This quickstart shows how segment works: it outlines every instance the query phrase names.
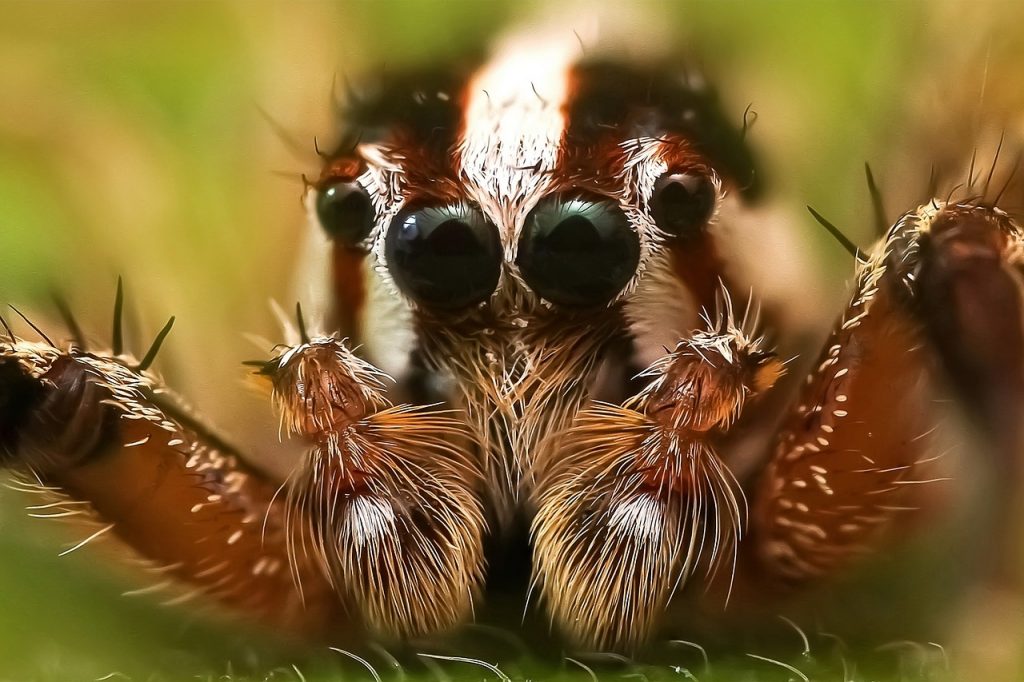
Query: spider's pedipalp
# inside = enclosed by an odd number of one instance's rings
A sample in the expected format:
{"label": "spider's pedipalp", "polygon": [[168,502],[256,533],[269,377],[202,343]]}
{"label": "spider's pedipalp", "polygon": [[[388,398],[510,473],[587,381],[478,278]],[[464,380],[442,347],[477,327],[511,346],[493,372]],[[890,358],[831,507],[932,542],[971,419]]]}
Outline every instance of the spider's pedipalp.
{"label": "spider's pedipalp", "polygon": [[393,406],[383,394],[385,375],[353,354],[341,340],[333,337],[318,337],[288,350],[267,366],[285,429],[311,442],[308,456],[291,478],[288,497],[290,507],[300,513],[291,528],[290,551],[294,557],[310,550],[335,588],[350,599],[372,629],[387,636],[410,637],[447,629],[466,619],[481,588],[484,568],[482,542],[485,526],[478,490],[483,476],[469,453],[466,428],[450,414],[423,407]]}
{"label": "spider's pedipalp", "polygon": [[700,331],[642,373],[651,383],[622,407],[598,404],[579,413],[571,428],[546,451],[534,499],[538,511],[533,523],[535,570],[553,619],[581,645],[632,649],[649,637],[673,593],[701,562],[711,570],[732,559],[746,519],[745,504],[736,482],[709,442],[709,430],[726,428],[737,417],[748,397],[769,388],[781,372],[781,363],[735,324],[730,307],[712,330]]}

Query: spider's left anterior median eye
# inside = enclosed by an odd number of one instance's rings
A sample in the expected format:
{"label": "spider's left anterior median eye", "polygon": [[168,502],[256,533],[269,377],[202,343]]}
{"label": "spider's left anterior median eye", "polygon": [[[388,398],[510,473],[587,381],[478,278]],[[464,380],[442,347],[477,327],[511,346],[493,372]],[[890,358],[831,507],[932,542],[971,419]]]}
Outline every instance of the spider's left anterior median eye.
{"label": "spider's left anterior median eye", "polygon": [[606,303],[622,290],[635,273],[639,262],[640,245],[638,234],[615,201],[552,197],[541,202],[527,217],[518,247],[517,264],[524,279],[533,290],[548,301],[564,306],[586,306]]}
{"label": "spider's left anterior median eye", "polygon": [[367,238],[372,229],[374,222],[374,211],[370,197],[366,190],[356,181],[345,182],[341,181],[323,187],[318,193],[315,206],[319,222],[330,238],[347,246],[355,246]]}
{"label": "spider's left anterior median eye", "polygon": [[398,213],[389,226],[385,241],[385,256],[388,270],[399,288],[409,297],[426,306],[449,309],[465,307],[485,300],[496,288],[501,268],[502,250],[497,228],[476,208],[463,203],[436,207],[408,208]]}
{"label": "spider's left anterior median eye", "polygon": [[698,235],[700,231],[710,220],[714,210],[717,191],[711,178],[703,174],[679,172],[668,172],[656,182],[650,202],[651,215],[659,229],[671,237],[685,240]]}

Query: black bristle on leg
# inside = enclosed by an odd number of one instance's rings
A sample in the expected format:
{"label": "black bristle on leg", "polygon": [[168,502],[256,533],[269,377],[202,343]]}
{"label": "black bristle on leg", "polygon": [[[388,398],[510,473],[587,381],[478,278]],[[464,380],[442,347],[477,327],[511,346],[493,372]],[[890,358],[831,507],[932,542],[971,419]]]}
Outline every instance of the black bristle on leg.
{"label": "black bristle on leg", "polygon": [[112,334],[111,346],[113,355],[117,356],[122,354],[124,349],[123,344],[123,305],[124,301],[123,282],[121,277],[118,277],[113,313]]}

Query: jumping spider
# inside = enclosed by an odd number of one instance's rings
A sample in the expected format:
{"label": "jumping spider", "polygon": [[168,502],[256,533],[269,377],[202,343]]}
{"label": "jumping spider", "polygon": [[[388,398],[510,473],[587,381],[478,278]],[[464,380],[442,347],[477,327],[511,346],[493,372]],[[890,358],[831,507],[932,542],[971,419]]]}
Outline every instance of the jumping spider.
{"label": "jumping spider", "polygon": [[[137,362],[116,339],[111,349],[22,339],[10,331],[0,342],[0,462],[62,503],[87,502],[96,519],[160,571],[264,623],[337,642],[440,634],[472,619],[487,601],[487,576],[497,563],[526,564],[523,586],[558,631],[579,648],[634,650],[711,600],[738,609],[828,578],[871,551],[929,499],[921,490],[936,453],[934,392],[940,383],[965,404],[996,452],[1017,450],[1024,346],[1020,305],[1024,231],[986,192],[929,199],[900,217],[869,250],[858,251],[854,292],[801,388],[776,387],[788,368],[764,330],[785,336],[785,301],[762,296],[735,261],[735,224],[749,229],[763,184],[743,121],[727,114],[702,76],[667,63],[624,63],[580,47],[571,32],[554,40],[512,38],[475,69],[394,73],[346,105],[344,129],[307,190],[313,259],[304,271],[327,293],[307,303],[316,334],[298,317],[291,341],[253,370],[270,388],[285,433],[306,444],[307,454],[285,482],[263,473],[187,409],[147,369],[154,353]],[[701,580],[707,595],[684,600],[683,587]]]}

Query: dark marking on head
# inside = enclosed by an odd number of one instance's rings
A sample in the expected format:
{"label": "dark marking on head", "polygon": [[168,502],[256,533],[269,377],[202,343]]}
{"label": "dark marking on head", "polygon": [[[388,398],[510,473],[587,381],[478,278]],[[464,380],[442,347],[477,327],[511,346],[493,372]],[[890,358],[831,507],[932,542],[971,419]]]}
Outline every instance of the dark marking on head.
{"label": "dark marking on head", "polygon": [[754,200],[763,189],[754,155],[745,138],[742,119],[734,124],[723,110],[718,94],[703,78],[666,65],[637,66],[601,61],[577,64],[572,75],[573,88],[567,107],[568,126],[567,142],[570,146],[593,147],[612,134],[619,140],[641,137],[679,136],[723,177],[735,183],[745,198]]}
{"label": "dark marking on head", "polygon": [[364,143],[385,145],[398,150],[405,158],[404,164],[410,187],[429,196],[448,198],[458,188],[457,175],[453,166],[454,151],[462,129],[467,84],[479,60],[463,59],[451,64],[434,65],[395,73],[382,72],[377,77],[365,80],[359,93],[350,92],[349,99],[339,107],[339,116],[344,125],[335,148],[325,155],[327,160],[317,186],[322,187],[336,180],[352,180],[366,168],[356,153],[357,145]]}
{"label": "dark marking on head", "polygon": [[343,106],[341,114],[348,128],[341,144],[330,156],[344,153],[356,137],[364,142],[388,142],[400,136],[421,147],[447,149],[451,147],[457,136],[461,121],[463,94],[470,72],[466,67],[450,68],[429,67],[392,74],[383,73]]}

